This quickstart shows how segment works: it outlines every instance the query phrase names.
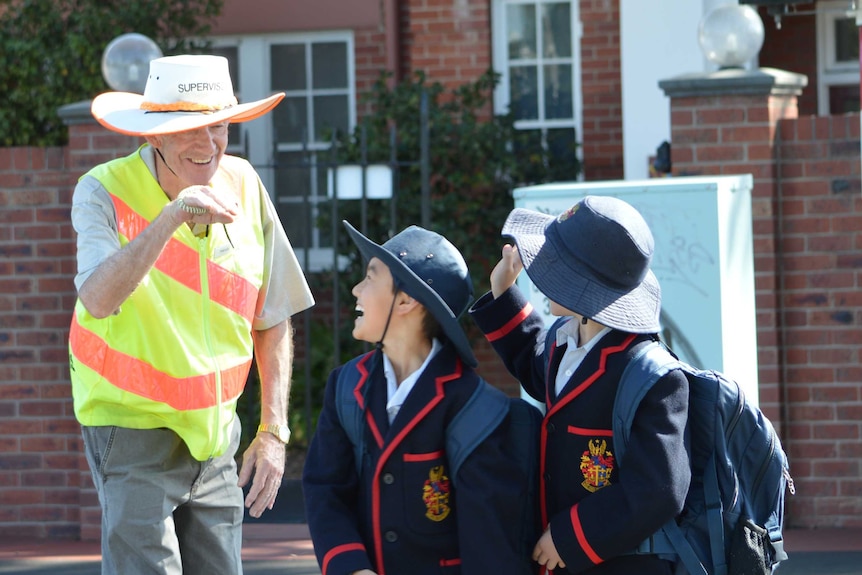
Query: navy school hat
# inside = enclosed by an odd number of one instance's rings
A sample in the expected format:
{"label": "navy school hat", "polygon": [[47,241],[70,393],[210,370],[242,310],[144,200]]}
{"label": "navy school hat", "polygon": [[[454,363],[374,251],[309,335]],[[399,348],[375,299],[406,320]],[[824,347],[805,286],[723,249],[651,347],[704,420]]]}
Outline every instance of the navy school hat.
{"label": "navy school hat", "polygon": [[531,280],[544,295],[564,307],[609,327],[633,333],[656,333],[660,331],[661,290],[658,280],[649,268],[654,249],[654,240],[647,224],[639,212],[624,200],[608,196],[587,196],[557,217],[517,207],[509,214],[501,233],[515,241],[526,272]]}
{"label": "navy school hat", "polygon": [[419,301],[439,323],[446,337],[451,341],[462,360],[471,367],[475,367],[477,362],[465,333],[457,319],[467,309],[473,299],[473,287],[466,263],[458,249],[442,235],[414,225],[403,230],[381,245],[374,243],[358,231],[348,221],[342,221],[350,237],[366,260],[376,257],[388,267],[397,288]]}

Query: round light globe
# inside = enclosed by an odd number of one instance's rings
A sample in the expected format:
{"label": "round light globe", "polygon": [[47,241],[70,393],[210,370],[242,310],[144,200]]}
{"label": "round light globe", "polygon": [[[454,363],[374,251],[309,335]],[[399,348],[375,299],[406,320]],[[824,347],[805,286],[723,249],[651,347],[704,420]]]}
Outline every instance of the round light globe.
{"label": "round light globe", "polygon": [[700,21],[698,35],[699,44],[706,57],[721,68],[741,68],[759,53],[764,41],[764,28],[760,17],[756,10],[748,5],[729,4],[717,7],[711,11]]}
{"label": "round light globe", "polygon": [[151,60],[162,57],[161,49],[155,42],[146,36],[136,33],[128,33],[119,36],[111,41],[106,47],[102,55],[101,68],[104,79],[113,90],[142,94],[145,88]]}

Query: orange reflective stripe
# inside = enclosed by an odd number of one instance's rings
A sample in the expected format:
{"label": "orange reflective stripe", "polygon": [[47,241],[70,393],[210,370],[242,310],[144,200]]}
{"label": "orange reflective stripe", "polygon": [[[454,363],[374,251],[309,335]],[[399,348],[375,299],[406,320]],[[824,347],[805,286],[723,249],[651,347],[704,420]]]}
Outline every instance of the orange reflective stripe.
{"label": "orange reflective stripe", "polygon": [[[74,313],[69,338],[70,345],[73,354],[78,361],[97,372],[117,388],[151,400],[167,404],[172,408],[181,411],[209,408],[218,405],[216,389],[217,375],[213,373],[186,377],[173,377],[158,370],[146,362],[110,348],[102,338],[81,326]],[[229,401],[236,398],[243,391],[251,364],[249,360],[241,364],[221,371],[222,401]]]}
{"label": "orange reflective stripe", "polygon": [[[207,269],[210,276],[210,300],[238,314],[251,321],[256,309],[258,291],[253,284],[241,276],[209,260],[207,260]],[[153,266],[161,272],[199,294],[201,290],[200,276],[198,272],[198,252],[175,238],[171,238]],[[149,223],[120,198],[112,195],[117,214],[119,232],[131,242]]]}
{"label": "orange reflective stripe", "polygon": [[207,261],[207,268],[210,279],[210,296],[211,300],[251,321],[254,317],[257,304],[258,291],[253,284],[241,276],[222,267],[211,261]]}

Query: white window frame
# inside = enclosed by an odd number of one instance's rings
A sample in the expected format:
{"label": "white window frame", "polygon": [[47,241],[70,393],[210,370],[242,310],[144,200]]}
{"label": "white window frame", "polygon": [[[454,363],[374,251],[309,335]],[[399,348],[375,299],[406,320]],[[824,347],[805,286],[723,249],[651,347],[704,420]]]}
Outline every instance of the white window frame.
{"label": "white window frame", "polygon": [[816,6],[817,52],[818,74],[817,86],[818,94],[818,114],[822,116],[830,115],[829,102],[829,87],[840,85],[860,85],[860,66],[859,61],[849,62],[840,62],[836,60],[834,24],[837,19],[855,19],[855,12],[849,11],[849,0],[821,0]]}
{"label": "white window frame", "polygon": [[[494,109],[497,114],[508,114],[511,101],[511,95],[509,89],[508,40],[506,35],[507,27],[507,7],[511,5],[536,5],[559,3],[567,1],[570,5],[572,52],[571,60],[572,66],[572,90],[574,113],[573,122],[569,120],[516,120],[514,124],[516,129],[529,130],[563,128],[574,127],[576,143],[583,144],[583,123],[581,55],[580,47],[583,31],[579,13],[579,0],[492,0],[491,10],[492,30],[492,59],[494,70],[500,75],[498,84],[494,93]],[[538,89],[542,90],[544,75],[543,66],[539,65],[537,71]],[[582,144],[576,147],[576,156],[582,161]],[[543,59],[540,54],[536,61],[552,63],[560,59]],[[539,110],[544,109],[543,99],[539,97]]]}
{"label": "white window frame", "polygon": [[[234,47],[238,49],[240,101],[251,101],[266,97],[274,92],[270,75],[271,64],[270,49],[271,45],[290,44],[311,44],[331,42],[344,42],[347,47],[347,65],[348,83],[347,90],[316,90],[315,95],[331,92],[347,93],[348,107],[348,128],[351,132],[357,125],[356,101],[355,38],[352,30],[338,30],[313,33],[296,33],[261,35],[221,36],[208,38],[214,48]],[[241,142],[248,142],[247,158],[256,168],[273,201],[277,201],[275,186],[273,147],[273,122],[257,120],[240,124]],[[331,247],[318,247],[317,235],[313,233],[312,246],[306,255],[306,248],[294,246],[299,262],[307,263],[307,272],[316,272],[333,268],[333,251]],[[314,152],[328,150],[331,143],[310,141],[304,149],[302,143],[278,143],[277,152],[296,152],[305,149]],[[292,92],[286,92],[286,96],[307,94],[308,90]],[[326,198],[326,190],[318,190],[318,198]],[[311,59],[310,50],[306,50],[306,58]],[[313,110],[309,106],[308,113],[312,119]]]}

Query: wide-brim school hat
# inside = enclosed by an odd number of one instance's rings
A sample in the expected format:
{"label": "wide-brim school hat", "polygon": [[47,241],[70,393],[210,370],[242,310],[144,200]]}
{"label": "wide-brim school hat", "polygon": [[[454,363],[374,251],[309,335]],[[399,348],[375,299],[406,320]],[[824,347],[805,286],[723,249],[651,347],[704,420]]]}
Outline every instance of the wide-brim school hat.
{"label": "wide-brim school hat", "polygon": [[227,59],[221,56],[205,55],[179,55],[155,59],[150,62],[149,73],[143,95],[126,92],[109,92],[98,95],[91,104],[91,113],[100,124],[113,131],[134,136],[154,136],[172,134],[205,127],[227,121],[236,123],[253,120],[272,110],[284,98],[284,93],[278,93],[260,100],[239,104],[234,94]]}
{"label": "wide-brim school hat", "polygon": [[609,196],[587,196],[557,217],[521,208],[514,209],[507,218],[501,234],[515,240],[524,267],[530,279],[544,295],[567,309],[612,328],[634,333],[658,333],[660,329],[661,290],[657,278],[649,268],[654,249],[654,239],[647,224],[639,212],[625,201]]}
{"label": "wide-brim school hat", "polygon": [[472,367],[476,366],[477,362],[465,333],[457,319],[470,305],[473,295],[473,286],[466,263],[458,249],[443,236],[415,225],[408,227],[381,245],[374,243],[357,230],[348,221],[342,221],[350,237],[366,260],[377,258],[388,267],[397,288],[414,298],[428,310],[440,325],[445,335],[451,342],[464,363]]}

